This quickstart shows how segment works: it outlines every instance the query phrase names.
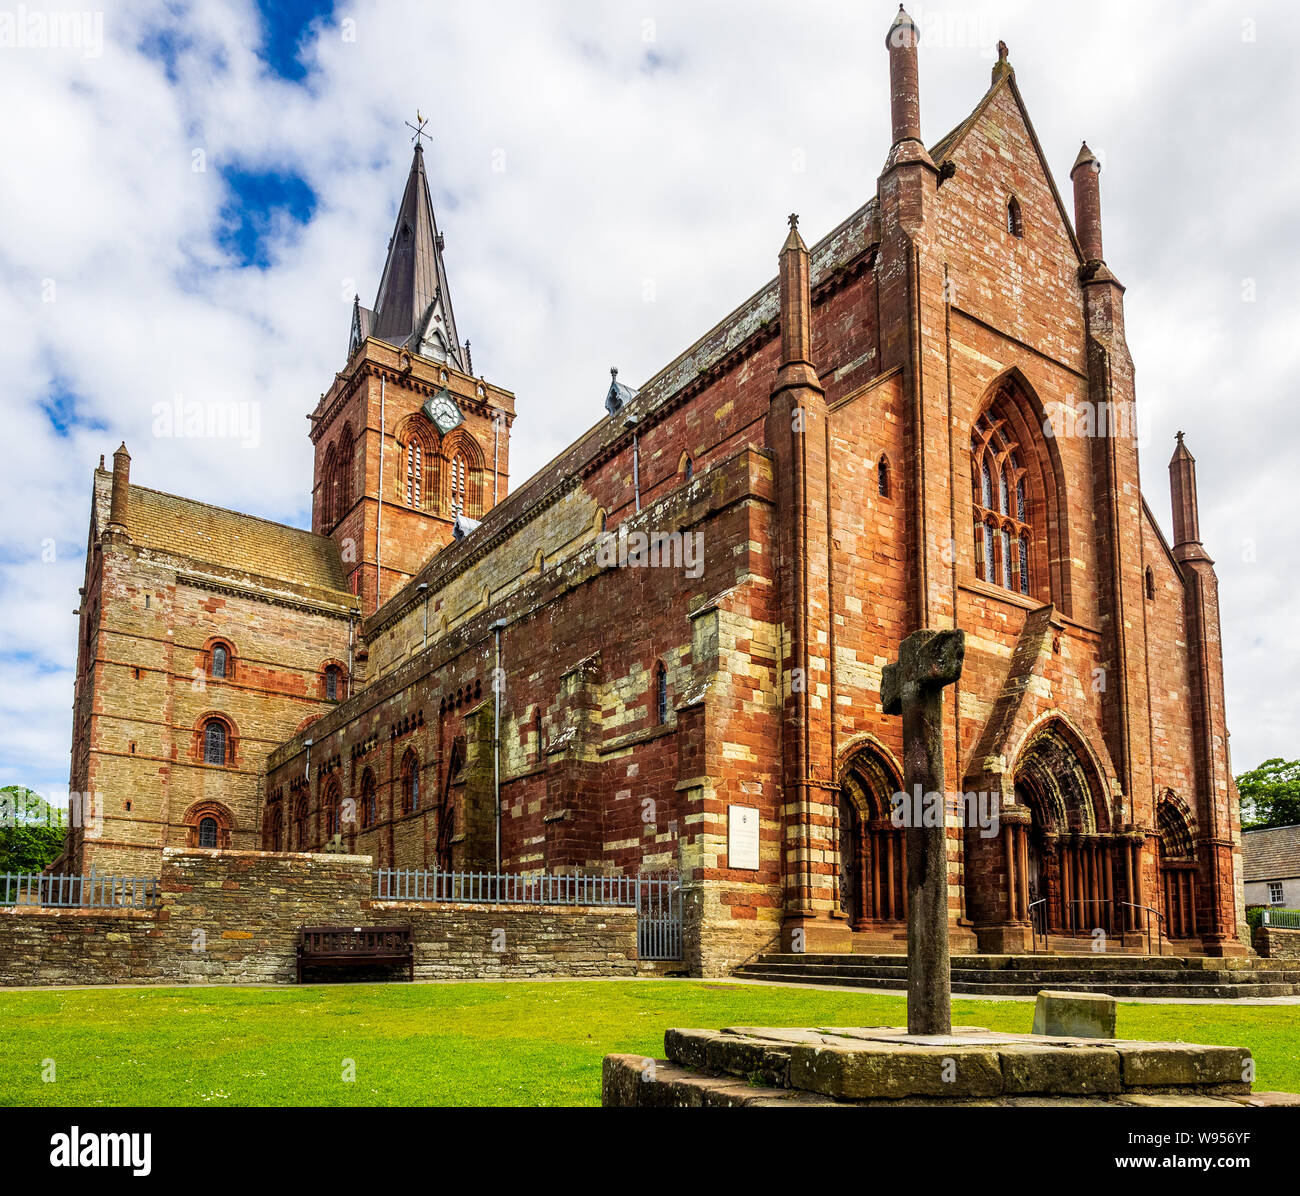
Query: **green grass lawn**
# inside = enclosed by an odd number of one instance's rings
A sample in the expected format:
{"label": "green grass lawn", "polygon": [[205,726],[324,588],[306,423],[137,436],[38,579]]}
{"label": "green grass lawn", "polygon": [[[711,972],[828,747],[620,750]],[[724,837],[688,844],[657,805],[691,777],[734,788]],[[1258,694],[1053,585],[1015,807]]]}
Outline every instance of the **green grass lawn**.
{"label": "green grass lawn", "polygon": [[[343,985],[273,988],[181,988],[0,992],[0,1105],[598,1105],[601,1057],[614,1051],[660,1056],[666,1028],[741,1025],[896,1025],[905,1023],[905,999],[900,996],[685,981],[592,982]],[[1123,1037],[1241,1045],[1253,1050],[1259,1088],[1300,1092],[1300,1006],[1119,1005],[1119,1032]],[[954,999],[954,1022],[1011,1031],[1030,1030],[1033,1003]],[[45,1059],[54,1061],[55,1082],[41,1080]],[[355,1080],[344,1082],[345,1059],[355,1063]]]}

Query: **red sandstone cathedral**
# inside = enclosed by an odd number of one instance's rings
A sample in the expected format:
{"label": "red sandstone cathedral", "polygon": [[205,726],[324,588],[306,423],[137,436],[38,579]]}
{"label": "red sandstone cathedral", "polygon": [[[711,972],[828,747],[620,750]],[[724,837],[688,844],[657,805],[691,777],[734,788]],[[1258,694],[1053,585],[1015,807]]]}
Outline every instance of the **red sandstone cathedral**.
{"label": "red sandstone cathedral", "polygon": [[[1073,220],[1052,178],[1004,49],[971,115],[927,149],[919,124],[917,30],[902,10],[887,35],[893,136],[874,196],[808,249],[792,216],[775,278],[637,390],[613,379],[603,419],[522,486],[508,487],[514,395],[476,375],[459,336],[421,148],[417,144],[373,309],[355,306],[346,360],[310,416],[315,465],[310,533],[158,492],[132,482],[125,445],[95,473],[77,671],[71,790],[94,795],[93,830],[71,831],[61,868],[155,874],[164,845],[359,852],[387,868],[680,873],[685,893],[685,959],[696,974],[719,974],[777,944],[819,951],[906,949],[905,833],[890,815],[901,782],[899,721],[881,714],[881,669],[915,628],[964,628],[967,667],[945,702],[950,933],[954,951],[1015,952],[1048,929],[1054,949],[1081,950],[1101,927],[1118,947],[1139,948],[1155,910],[1182,954],[1243,951],[1238,812],[1227,747],[1216,574],[1198,533],[1195,462],[1180,438],[1169,465],[1174,523],[1167,538],[1140,490],[1133,365],[1125,342],[1123,289],[1103,255],[1098,163],[1085,144],[1072,170]],[[984,797],[999,814],[993,825],[963,816]]]}

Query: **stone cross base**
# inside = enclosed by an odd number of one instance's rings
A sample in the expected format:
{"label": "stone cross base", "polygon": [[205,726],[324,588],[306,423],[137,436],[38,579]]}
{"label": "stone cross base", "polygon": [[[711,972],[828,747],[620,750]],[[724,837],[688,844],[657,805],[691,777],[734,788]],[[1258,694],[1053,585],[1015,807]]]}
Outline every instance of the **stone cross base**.
{"label": "stone cross base", "polygon": [[603,1067],[603,1104],[608,1107],[842,1106],[846,1104],[899,1107],[945,1105],[1100,1105],[1224,1107],[1283,1105],[1300,1107],[1300,1095],[1252,1092],[1250,1051],[1234,1047],[1003,1033],[960,1026],[947,1035],[917,1036],[897,1027],[801,1029],[734,1027],[722,1030],[677,1029],[666,1032],[664,1061],[632,1055],[606,1055]]}

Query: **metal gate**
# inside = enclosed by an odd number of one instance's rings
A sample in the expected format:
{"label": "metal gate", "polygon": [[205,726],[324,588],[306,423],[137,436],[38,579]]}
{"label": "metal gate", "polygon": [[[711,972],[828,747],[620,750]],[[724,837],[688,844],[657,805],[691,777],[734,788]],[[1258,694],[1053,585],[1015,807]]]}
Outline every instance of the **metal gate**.
{"label": "metal gate", "polygon": [[638,956],[644,960],[674,961],[682,959],[682,894],[680,878],[675,876],[668,878],[637,877],[636,902],[638,932]]}

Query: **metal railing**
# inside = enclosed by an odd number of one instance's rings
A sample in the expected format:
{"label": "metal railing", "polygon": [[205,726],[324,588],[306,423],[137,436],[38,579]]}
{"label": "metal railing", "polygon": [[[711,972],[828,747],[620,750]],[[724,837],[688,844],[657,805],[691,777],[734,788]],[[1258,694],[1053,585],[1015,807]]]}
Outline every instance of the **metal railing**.
{"label": "metal railing", "polygon": [[[1037,938],[1040,932],[1038,926],[1038,920],[1035,915],[1035,907],[1046,906],[1048,898],[1043,897],[1030,902],[1028,908],[1028,913],[1031,931],[1031,951],[1037,952]],[[1049,929],[1047,912],[1044,908],[1042,919],[1042,928],[1041,932],[1044,943],[1044,951],[1050,950],[1048,941]]]}
{"label": "metal railing", "polygon": [[1148,950],[1146,954],[1151,955],[1151,914],[1156,918],[1158,953],[1163,955],[1163,938],[1162,929],[1165,918],[1164,914],[1152,907],[1122,901],[1118,904],[1137,910],[1145,911],[1148,915],[1146,922],[1146,930]]}
{"label": "metal railing", "polygon": [[30,873],[0,873],[0,906],[34,906],[64,908],[154,908],[161,903],[158,878],[119,876],[92,872],[88,875],[74,875]]}
{"label": "metal railing", "polygon": [[375,869],[374,896],[381,900],[445,902],[449,903],[629,907],[636,910],[638,955],[640,959],[673,961],[683,958],[681,879],[675,875],[586,875],[575,872],[518,874],[424,870]]}
{"label": "metal railing", "polygon": [[375,873],[375,895],[378,899],[486,904],[588,905],[597,906],[637,906],[637,886],[675,884],[675,880],[655,877],[631,875],[587,875],[579,873],[542,873],[520,874],[423,870],[377,869]]}
{"label": "metal railing", "polygon": [[1261,919],[1262,925],[1284,928],[1300,929],[1300,910],[1265,908],[1262,912]]}
{"label": "metal railing", "polygon": [[1163,925],[1166,916],[1154,908],[1117,899],[1097,898],[1081,898],[1061,903],[1067,911],[1066,925],[1053,928],[1047,898],[1038,898],[1030,903],[1028,909],[1031,932],[1031,950],[1037,951],[1037,938],[1042,937],[1045,950],[1049,950],[1049,935],[1053,932],[1066,937],[1089,934],[1093,929],[1104,929],[1108,934],[1125,932],[1122,917],[1117,915],[1117,910],[1122,906],[1146,913],[1145,932],[1147,939],[1147,954],[1151,954],[1151,917],[1156,918],[1157,946],[1159,954],[1163,954]]}

